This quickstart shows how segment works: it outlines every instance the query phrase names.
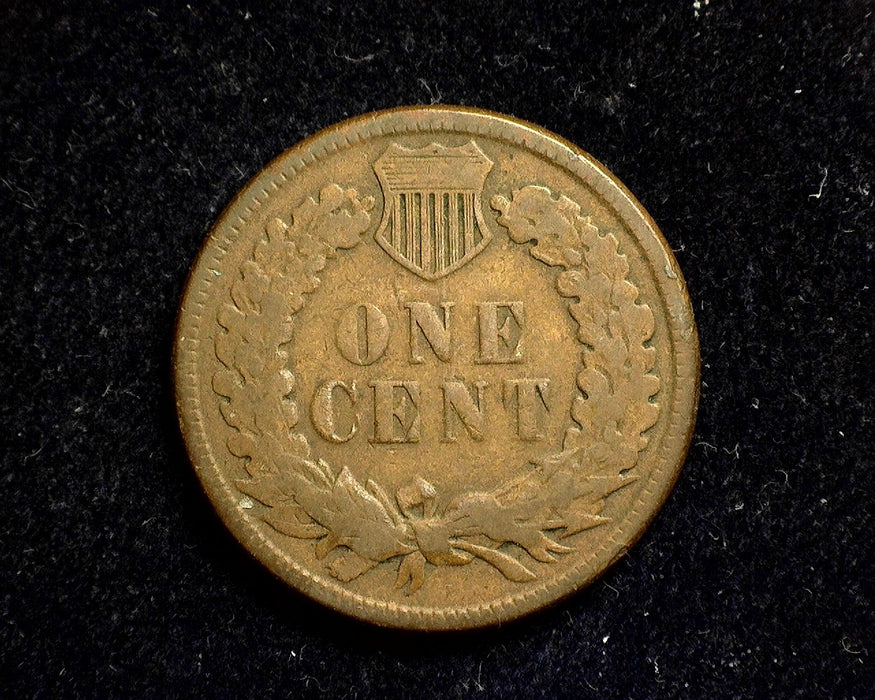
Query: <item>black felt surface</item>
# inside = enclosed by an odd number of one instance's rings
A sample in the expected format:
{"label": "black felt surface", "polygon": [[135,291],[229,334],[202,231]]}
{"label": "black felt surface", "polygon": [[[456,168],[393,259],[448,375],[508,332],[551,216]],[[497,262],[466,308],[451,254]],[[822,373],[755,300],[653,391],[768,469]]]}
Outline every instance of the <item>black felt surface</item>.
{"label": "black felt surface", "polygon": [[[872,475],[873,16],[868,2],[688,2],[389,5],[252,3],[128,4],[6,2],[0,9],[2,179],[0,183],[0,350],[2,463],[0,581],[0,686],[5,696],[256,695],[550,697],[871,697],[873,692]],[[672,496],[640,543],[597,584],[556,608],[498,630],[455,636],[403,635],[352,623],[292,594],[252,562],[224,530],[199,490],[178,436],[170,393],[169,359],[175,312],[188,268],[220,208],[269,160],[315,130],[367,110],[432,101],[480,106],[534,121],[581,145],[618,174],[659,222],[686,275],[701,334],[703,375],[700,415],[689,459]]]}

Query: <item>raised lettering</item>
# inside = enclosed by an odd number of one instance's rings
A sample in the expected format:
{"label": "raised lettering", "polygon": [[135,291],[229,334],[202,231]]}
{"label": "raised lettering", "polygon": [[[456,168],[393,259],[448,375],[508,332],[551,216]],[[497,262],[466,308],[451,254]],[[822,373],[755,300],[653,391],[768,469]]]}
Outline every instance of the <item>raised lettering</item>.
{"label": "raised lettering", "polygon": [[420,424],[419,407],[420,395],[418,382],[390,380],[374,380],[369,384],[374,390],[374,431],[372,443],[414,443],[420,440]]}
{"label": "raised lettering", "polygon": [[[331,442],[338,443],[348,442],[356,433],[358,428],[358,419],[355,413],[355,407],[358,397],[356,383],[347,384],[338,380],[330,380],[322,383],[316,391],[311,404],[311,420],[316,431],[325,439]],[[349,421],[349,427],[343,432],[338,432],[336,422],[338,410],[336,402],[337,393],[345,394],[349,406],[347,413],[352,415]]]}
{"label": "raised lettering", "polygon": [[485,406],[483,392],[487,385],[485,381],[474,382],[476,388],[477,398],[476,404],[466,385],[460,381],[451,380],[443,382],[442,387],[444,399],[444,441],[453,443],[457,439],[453,429],[456,420],[461,421],[469,436],[475,440],[482,440],[484,436]]}
{"label": "raised lettering", "polygon": [[443,321],[439,318],[437,310],[433,305],[425,302],[409,302],[404,305],[409,310],[410,330],[409,336],[410,362],[416,364],[424,363],[424,358],[421,353],[422,344],[421,340],[425,340],[440,360],[447,363],[451,358],[452,352],[450,326],[450,309],[455,305],[451,302],[445,302],[440,305],[443,311]]}
{"label": "raised lettering", "polygon": [[482,364],[502,364],[519,363],[523,361],[521,343],[524,320],[523,301],[509,301],[505,302],[478,302],[480,341],[480,354],[476,361]]}
{"label": "raised lettering", "polygon": [[505,379],[503,387],[504,400],[505,406],[515,401],[517,409],[517,433],[520,439],[526,441],[536,441],[545,439],[545,435],[541,429],[541,416],[549,412],[546,393],[549,382],[548,378],[522,378],[520,379]]}
{"label": "raised lettering", "polygon": [[372,304],[359,304],[346,310],[340,318],[336,328],[336,344],[343,357],[354,364],[363,366],[372,364],[384,354],[389,340],[389,326],[387,318],[380,309]]}

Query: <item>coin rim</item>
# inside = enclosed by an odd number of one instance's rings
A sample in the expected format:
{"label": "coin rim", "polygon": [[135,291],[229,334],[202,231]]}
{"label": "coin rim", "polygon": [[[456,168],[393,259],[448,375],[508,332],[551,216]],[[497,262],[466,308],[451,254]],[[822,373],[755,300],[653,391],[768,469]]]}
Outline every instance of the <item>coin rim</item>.
{"label": "coin rim", "polygon": [[[694,430],[700,383],[699,343],[692,308],[681,270],[659,228],[637,199],[604,165],[571,142],[535,124],[495,112],[468,107],[430,106],[401,107],[369,113],[324,128],[276,157],[237,193],[212,226],[190,271],[177,318],[173,350],[174,391],[181,430],[191,462],[208,497],[222,521],[246,549],[272,573],[306,595],[338,611],[379,625],[412,629],[465,629],[499,624],[564,600],[605,573],[642,535],[666,501],[682,469]],[[412,606],[371,598],[343,589],[340,583],[326,585],[303,566],[287,559],[258,529],[229,493],[233,488],[218,467],[202,428],[197,432],[200,416],[196,366],[198,337],[192,333],[201,323],[198,294],[205,294],[210,283],[208,259],[218,251],[222,255],[232,245],[236,234],[232,222],[248,209],[249,200],[259,203],[258,192],[266,191],[287,168],[295,172],[339,147],[339,141],[364,140],[387,132],[360,134],[384,122],[388,124],[401,118],[398,131],[412,133],[445,130],[476,134],[475,124],[485,124],[501,132],[482,130],[483,136],[512,143],[541,155],[591,188],[623,222],[643,253],[663,305],[674,350],[675,387],[669,425],[659,449],[663,451],[633,506],[613,529],[613,534],[591,559],[526,591],[485,604],[447,608]],[[534,147],[533,138],[546,144],[542,150]],[[669,305],[669,296],[680,306]],[[563,152],[568,163],[559,162]],[[468,123],[453,124],[454,118]],[[509,137],[508,128],[519,140]]]}

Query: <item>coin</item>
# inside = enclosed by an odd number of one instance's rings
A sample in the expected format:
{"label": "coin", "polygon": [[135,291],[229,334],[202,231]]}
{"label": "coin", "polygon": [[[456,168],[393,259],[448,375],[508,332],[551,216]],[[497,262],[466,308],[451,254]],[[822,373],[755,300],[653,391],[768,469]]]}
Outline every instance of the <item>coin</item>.
{"label": "coin", "polygon": [[679,474],[691,437],[699,384],[698,342],[691,306],[677,262],[652,219],[617,179],[589,155],[544,129],[502,115],[468,108],[413,107],[368,114],[328,128],[280,155],[245,187],[216,222],[193,268],[180,309],[174,354],[177,407],[191,462],[223,522],[257,559],[291,586],[334,609],[380,625],[424,629],[459,629],[501,623],[557,601],[588,584],[629,549],[662,505]]}

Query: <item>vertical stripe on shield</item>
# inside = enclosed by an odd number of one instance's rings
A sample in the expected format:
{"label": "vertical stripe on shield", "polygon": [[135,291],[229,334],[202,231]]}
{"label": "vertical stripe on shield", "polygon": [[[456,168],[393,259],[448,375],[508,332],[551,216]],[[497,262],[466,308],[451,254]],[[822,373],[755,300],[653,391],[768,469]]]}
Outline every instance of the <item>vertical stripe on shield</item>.
{"label": "vertical stripe on shield", "polygon": [[433,262],[433,247],[432,233],[429,229],[428,224],[430,220],[428,212],[428,192],[416,192],[414,196],[417,202],[417,207],[419,215],[419,225],[421,249],[420,257],[418,262],[421,269],[430,273],[434,271]]}
{"label": "vertical stripe on shield", "polygon": [[431,191],[428,195],[429,199],[430,227],[434,233],[435,247],[435,271],[443,270],[446,266],[445,250],[446,244],[442,229],[442,221],[440,215],[442,207],[437,206],[439,193]]}
{"label": "vertical stripe on shield", "polygon": [[475,212],[475,192],[471,190],[458,191],[422,190],[395,191],[383,239],[396,253],[417,268],[428,274],[437,274],[453,266],[479,244],[483,237]]}

